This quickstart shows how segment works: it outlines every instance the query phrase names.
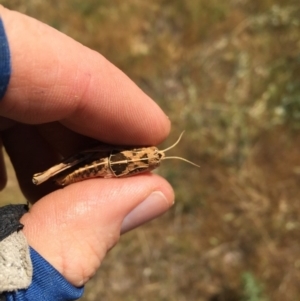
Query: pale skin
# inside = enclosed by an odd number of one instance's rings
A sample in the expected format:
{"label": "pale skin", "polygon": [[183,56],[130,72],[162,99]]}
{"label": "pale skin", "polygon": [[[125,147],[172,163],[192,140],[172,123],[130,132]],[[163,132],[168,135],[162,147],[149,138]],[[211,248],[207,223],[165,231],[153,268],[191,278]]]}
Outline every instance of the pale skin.
{"label": "pale skin", "polygon": [[[139,175],[131,178],[113,179],[93,179],[73,184],[63,189],[57,189],[53,183],[46,183],[37,187],[31,183],[32,174],[47,168],[58,162],[58,153],[66,156],[91,145],[97,140],[112,144],[135,145],[156,145],[166,138],[170,130],[170,121],[156,103],[145,94],[123,73],[98,53],[87,48],[43,23],[0,6],[0,15],[4,24],[10,47],[12,62],[12,75],[6,95],[0,102],[0,132],[2,141],[12,161],[22,190],[27,199],[34,204],[29,212],[23,216],[24,232],[29,244],[57,269],[72,285],[79,286],[85,284],[95,273],[106,254],[117,242],[120,235],[164,213],[172,206],[174,199],[173,190],[163,178],[152,174]],[[0,156],[0,187],[4,189],[6,181],[5,166]]]}

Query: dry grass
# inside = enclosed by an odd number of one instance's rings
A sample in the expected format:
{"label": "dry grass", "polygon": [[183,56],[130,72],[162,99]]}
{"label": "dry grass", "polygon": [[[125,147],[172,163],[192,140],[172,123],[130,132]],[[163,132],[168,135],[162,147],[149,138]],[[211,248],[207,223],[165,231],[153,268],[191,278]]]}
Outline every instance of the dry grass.
{"label": "dry grass", "polygon": [[[176,188],[177,204],[167,215],[123,237],[120,244],[111,251],[98,273],[87,286],[83,300],[134,300],[267,301],[293,301],[299,299],[300,264],[299,219],[300,214],[299,191],[300,158],[299,154],[300,140],[299,130],[300,122],[300,1],[261,0],[203,1],[187,0],[140,1],[102,0],[71,1],[1,0],[2,4],[40,19],[100,52],[123,70],[162,106],[173,121],[172,142],[184,128],[188,133],[175,153],[201,164],[200,171],[182,163],[164,166],[160,171]],[[7,189],[1,196],[10,200],[15,193]]]}

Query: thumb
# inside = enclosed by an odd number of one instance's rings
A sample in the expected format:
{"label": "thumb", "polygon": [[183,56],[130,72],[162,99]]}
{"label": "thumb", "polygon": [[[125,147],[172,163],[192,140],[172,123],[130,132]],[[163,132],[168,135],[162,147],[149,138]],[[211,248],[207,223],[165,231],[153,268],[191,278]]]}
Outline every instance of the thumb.
{"label": "thumb", "polygon": [[157,175],[147,174],[130,178],[118,179],[95,179],[73,184],[46,196],[33,206],[28,214],[24,215],[21,221],[24,225],[24,232],[30,245],[55,267],[69,282],[76,286],[80,286],[86,282],[93,276],[107,252],[117,243],[120,234],[140,225],[166,212],[173,203],[174,196],[172,189],[166,181]]}

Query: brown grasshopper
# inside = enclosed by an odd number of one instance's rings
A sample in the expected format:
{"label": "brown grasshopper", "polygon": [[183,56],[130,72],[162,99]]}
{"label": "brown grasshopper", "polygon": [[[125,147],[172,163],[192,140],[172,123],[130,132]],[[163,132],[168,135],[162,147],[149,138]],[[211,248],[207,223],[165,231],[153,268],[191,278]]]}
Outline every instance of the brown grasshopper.
{"label": "brown grasshopper", "polygon": [[171,146],[164,150],[160,150],[154,146],[136,148],[112,146],[98,147],[88,150],[83,151],[66,159],[60,163],[43,172],[34,174],[32,180],[35,185],[38,185],[53,177],[56,183],[61,186],[65,186],[76,182],[91,178],[101,177],[102,178],[113,178],[126,177],[150,171],[158,167],[163,159],[179,159],[198,167],[198,165],[184,158],[173,156],[166,157],[165,152],[176,146],[179,142],[184,132],[182,132],[178,140]]}

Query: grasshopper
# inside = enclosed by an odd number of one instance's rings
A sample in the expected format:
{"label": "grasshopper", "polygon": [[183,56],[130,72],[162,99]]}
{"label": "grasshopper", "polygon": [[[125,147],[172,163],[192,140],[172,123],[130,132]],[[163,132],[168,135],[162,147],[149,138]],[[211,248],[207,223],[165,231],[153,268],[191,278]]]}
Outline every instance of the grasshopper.
{"label": "grasshopper", "polygon": [[177,141],[171,146],[163,150],[159,150],[156,146],[142,147],[124,147],[112,146],[98,147],[80,152],[79,153],[68,158],[56,165],[43,172],[34,174],[32,180],[35,185],[38,185],[53,177],[56,183],[61,186],[64,186],[87,179],[99,177],[104,178],[113,178],[126,177],[150,171],[158,167],[163,159],[178,159],[189,163],[198,167],[200,166],[184,158],[173,156],[166,156],[165,152],[175,147],[179,142],[184,132],[183,131]]}

